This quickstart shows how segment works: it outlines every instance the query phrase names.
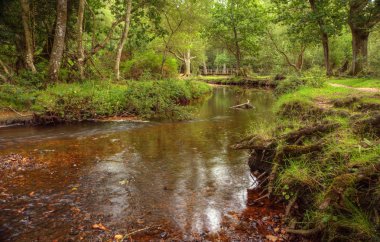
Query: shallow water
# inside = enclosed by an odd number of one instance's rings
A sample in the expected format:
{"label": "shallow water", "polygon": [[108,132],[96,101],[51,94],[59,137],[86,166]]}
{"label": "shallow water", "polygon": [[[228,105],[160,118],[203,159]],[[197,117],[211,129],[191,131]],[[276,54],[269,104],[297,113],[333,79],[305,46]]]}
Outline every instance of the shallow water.
{"label": "shallow water", "polygon": [[[111,238],[115,234],[123,234],[143,228],[144,238],[157,239],[161,237],[191,240],[202,234],[217,233],[223,226],[224,217],[244,210],[247,205],[247,190],[252,182],[247,164],[247,152],[230,150],[230,145],[239,140],[256,123],[270,123],[273,118],[271,111],[273,100],[271,92],[263,90],[251,90],[228,87],[217,87],[210,98],[197,105],[198,114],[194,120],[181,122],[160,122],[138,123],[124,122],[86,123],[48,127],[25,127],[0,129],[0,155],[16,153],[34,157],[44,167],[33,170],[19,172],[15,175],[7,175],[5,171],[0,171],[0,240],[24,241],[37,240],[48,241],[57,240],[100,240],[104,238]],[[248,98],[256,109],[246,110],[235,110],[228,107],[247,101]],[[90,225],[101,223],[109,230],[94,232]]]}

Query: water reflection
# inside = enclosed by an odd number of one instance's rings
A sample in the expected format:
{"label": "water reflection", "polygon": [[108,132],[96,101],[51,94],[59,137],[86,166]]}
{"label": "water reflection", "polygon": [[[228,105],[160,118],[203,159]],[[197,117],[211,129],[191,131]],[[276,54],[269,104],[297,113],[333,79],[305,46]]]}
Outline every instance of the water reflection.
{"label": "water reflection", "polygon": [[[38,154],[39,159],[49,164],[47,172],[54,172],[54,178],[47,183],[43,182],[39,183],[39,170],[36,175],[25,174],[29,178],[23,186],[22,191],[51,189],[55,193],[67,191],[67,187],[75,184],[78,188],[78,207],[87,213],[102,216],[104,224],[117,230],[131,226],[165,224],[182,231],[184,238],[191,238],[193,233],[216,232],[220,228],[222,219],[228,211],[244,209],[246,199],[246,189],[251,185],[246,163],[247,153],[229,150],[230,145],[237,141],[248,130],[251,121],[270,122],[272,118],[271,112],[272,100],[271,92],[239,89],[235,91],[228,87],[216,88],[212,97],[199,105],[199,116],[194,120],[186,122],[173,122],[133,124],[129,123],[84,124],[51,128],[32,128],[8,129],[0,131],[3,135],[0,142],[4,142],[0,154],[14,151],[18,152],[23,151]],[[229,107],[248,100],[256,107],[252,110],[234,110]],[[9,191],[18,192],[20,188],[15,184]],[[8,202],[7,206],[17,209],[17,205]],[[45,149],[55,150],[53,152],[38,152]]]}

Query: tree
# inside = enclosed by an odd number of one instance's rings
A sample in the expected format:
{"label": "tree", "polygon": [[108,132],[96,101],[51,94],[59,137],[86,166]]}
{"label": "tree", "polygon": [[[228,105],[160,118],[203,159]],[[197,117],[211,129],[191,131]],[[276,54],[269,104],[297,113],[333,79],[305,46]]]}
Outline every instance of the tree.
{"label": "tree", "polygon": [[191,75],[192,61],[196,58],[200,59],[204,56],[205,42],[203,37],[201,34],[205,24],[208,20],[207,6],[209,6],[210,1],[208,0],[197,1],[189,0],[170,0],[167,4],[164,14],[163,22],[163,26],[167,33],[162,39],[164,43],[163,54],[164,52],[162,65],[165,63],[167,52],[171,53],[184,64],[184,75],[187,76]]}
{"label": "tree", "polygon": [[54,41],[50,57],[49,64],[49,70],[48,74],[51,82],[55,82],[58,81],[60,67],[61,65],[63,53],[65,46],[65,40],[67,24],[67,0],[57,0],[57,13],[55,30],[55,34]]}
{"label": "tree", "polygon": [[348,23],[350,27],[352,35],[352,58],[353,56],[351,74],[356,75],[361,72],[365,70],[367,66],[368,48],[368,41],[369,35],[371,31],[378,22],[380,22],[380,0],[375,0],[371,1],[365,0],[349,0]]}
{"label": "tree", "polygon": [[30,26],[30,14],[31,14],[30,10],[29,1],[27,0],[20,0],[20,2],[22,10],[22,20],[24,32],[25,52],[24,57],[26,66],[34,73],[36,73],[36,69],[34,65],[33,56],[34,56],[33,51],[34,53],[32,32]]}
{"label": "tree", "polygon": [[340,33],[343,24],[344,14],[344,8],[339,1],[329,0],[308,0],[307,2],[302,0],[272,0],[275,4],[275,22],[280,22],[288,26],[288,34],[293,40],[301,42],[304,47],[315,42],[320,39],[322,45],[324,60],[324,64],[327,75],[332,75],[332,67],[330,61],[330,49],[329,38]]}
{"label": "tree", "polygon": [[120,62],[123,49],[127,39],[130,25],[131,12],[132,6],[132,0],[126,0],[125,2],[126,8],[125,6],[126,12],[124,22],[124,26],[119,44],[117,48],[117,53],[115,63],[115,71],[116,79],[119,80],[120,78]]}
{"label": "tree", "polygon": [[[272,43],[275,48],[275,50],[279,53],[284,57],[287,64],[291,67],[299,74],[302,72],[304,61],[304,55],[307,45],[308,44],[301,41],[297,41],[291,42],[293,44],[291,44],[293,48],[299,49],[296,59],[293,63],[291,59],[284,49],[281,48],[277,42],[278,41],[269,30],[267,34]],[[286,37],[282,37],[283,40]]]}
{"label": "tree", "polygon": [[85,58],[84,54],[83,41],[82,39],[83,35],[83,26],[84,16],[85,4],[85,0],[79,0],[78,12],[77,27],[77,35],[78,33],[77,40],[77,64],[80,75],[80,79],[83,80],[84,78],[84,62]]}
{"label": "tree", "polygon": [[215,3],[212,9],[212,15],[211,22],[207,30],[209,37],[217,41],[235,57],[237,73],[238,76],[244,74],[241,68],[244,57],[246,54],[254,55],[260,45],[260,40],[266,25],[266,15],[263,7],[257,0],[228,0],[224,1],[219,1]]}

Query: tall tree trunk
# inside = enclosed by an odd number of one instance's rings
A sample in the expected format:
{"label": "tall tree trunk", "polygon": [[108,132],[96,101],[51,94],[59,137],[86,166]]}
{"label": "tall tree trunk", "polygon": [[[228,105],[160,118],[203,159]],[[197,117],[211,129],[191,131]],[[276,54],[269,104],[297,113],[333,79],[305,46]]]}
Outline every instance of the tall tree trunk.
{"label": "tall tree trunk", "polygon": [[126,7],[125,24],[123,29],[122,36],[117,49],[117,52],[115,64],[115,71],[116,79],[119,80],[120,78],[120,62],[123,49],[127,39],[130,25],[130,21],[132,4],[132,0],[126,0]]}
{"label": "tall tree trunk", "polygon": [[185,76],[190,76],[191,74],[191,53],[189,48],[184,56],[185,68]]}
{"label": "tall tree trunk", "polygon": [[226,64],[223,64],[223,70],[222,74],[225,74],[223,75],[227,74],[227,69]]}
{"label": "tall tree trunk", "polygon": [[[322,44],[323,48],[324,56],[324,61],[327,75],[330,76],[332,75],[332,69],[330,63],[330,58],[329,43],[329,39],[328,35],[324,29],[325,25],[323,20],[319,17],[317,17],[317,22],[319,26],[320,30]],[[314,14],[318,16],[319,15],[318,10],[316,5],[315,0],[309,0],[309,3],[312,10]]]}
{"label": "tall tree trunk", "polygon": [[49,73],[48,71],[50,82],[54,82],[58,81],[60,67],[61,65],[63,53],[65,45],[65,39],[67,24],[67,0],[57,0],[57,13],[54,42],[53,43],[52,51],[50,55],[49,66]]}
{"label": "tall tree trunk", "polygon": [[208,75],[208,71],[206,61],[204,61],[203,64],[203,73],[204,75]]}
{"label": "tall tree trunk", "polygon": [[83,34],[83,24],[84,16],[85,4],[85,0],[79,0],[78,14],[77,27],[77,35],[78,33],[77,42],[77,59],[78,57],[77,63],[80,76],[81,81],[82,80],[85,78],[84,71],[84,51],[82,38]]}
{"label": "tall tree trunk", "polygon": [[368,42],[369,32],[365,30],[359,29],[352,25],[350,25],[352,34],[352,52],[353,56],[351,73],[352,75],[356,75],[364,70],[367,64],[368,48]]}
{"label": "tall tree trunk", "polygon": [[327,76],[331,76],[332,74],[332,68],[330,62],[330,57],[329,42],[328,35],[324,32],[322,32],[321,36],[323,49],[324,53],[324,61],[326,70],[326,74]]}
{"label": "tall tree trunk", "polygon": [[20,0],[20,2],[22,10],[22,20],[24,32],[25,46],[25,50],[24,55],[25,63],[28,69],[32,71],[32,73],[36,73],[36,69],[34,65],[33,56],[33,51],[34,53],[33,46],[33,39],[32,32],[30,24],[30,8],[29,1],[27,0]]}
{"label": "tall tree trunk", "polygon": [[304,60],[304,53],[306,48],[303,46],[301,46],[301,49],[297,59],[297,61],[295,65],[297,70],[297,72],[300,72],[298,73],[302,72]]}
{"label": "tall tree trunk", "polygon": [[237,73],[235,74],[240,75],[242,74],[241,69],[241,54],[240,47],[238,39],[238,35],[236,27],[235,26],[233,27],[234,37],[236,51],[235,53]]}

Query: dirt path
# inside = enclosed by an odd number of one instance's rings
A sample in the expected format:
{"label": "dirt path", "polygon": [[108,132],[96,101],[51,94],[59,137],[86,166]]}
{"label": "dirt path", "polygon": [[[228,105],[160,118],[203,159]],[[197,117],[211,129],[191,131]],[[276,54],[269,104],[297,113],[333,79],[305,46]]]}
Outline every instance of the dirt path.
{"label": "dirt path", "polygon": [[336,87],[341,87],[345,88],[352,89],[364,92],[373,93],[379,93],[380,91],[380,89],[376,88],[357,88],[344,85],[340,84],[332,83],[327,83],[330,85]]}

